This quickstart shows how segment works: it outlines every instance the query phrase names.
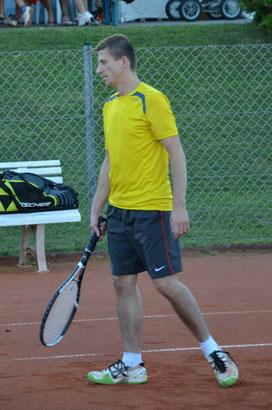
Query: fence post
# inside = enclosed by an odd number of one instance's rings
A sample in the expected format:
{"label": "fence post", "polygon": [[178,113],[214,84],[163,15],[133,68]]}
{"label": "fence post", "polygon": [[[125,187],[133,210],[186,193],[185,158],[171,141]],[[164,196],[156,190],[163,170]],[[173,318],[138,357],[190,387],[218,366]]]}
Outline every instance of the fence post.
{"label": "fence post", "polygon": [[92,46],[90,42],[86,42],[88,43],[84,43],[84,73],[85,95],[85,109],[86,131],[87,155],[87,165],[88,187],[88,196],[89,210],[95,193],[96,187],[96,177],[95,154],[95,146],[94,123],[94,115],[93,92],[93,85],[92,62]]}

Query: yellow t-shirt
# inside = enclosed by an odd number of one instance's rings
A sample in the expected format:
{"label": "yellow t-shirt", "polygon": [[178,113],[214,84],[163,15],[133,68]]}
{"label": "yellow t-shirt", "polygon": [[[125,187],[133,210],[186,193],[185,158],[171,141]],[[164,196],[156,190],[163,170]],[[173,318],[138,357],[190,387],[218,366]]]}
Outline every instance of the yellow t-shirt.
{"label": "yellow t-shirt", "polygon": [[176,123],[167,97],[157,90],[141,82],[137,88],[131,93],[120,98],[117,93],[110,97],[103,108],[105,140],[105,148],[109,151],[110,169],[110,190],[109,203],[121,209],[172,211],[172,193],[169,178],[169,155],[160,140],[171,137],[178,134]]}

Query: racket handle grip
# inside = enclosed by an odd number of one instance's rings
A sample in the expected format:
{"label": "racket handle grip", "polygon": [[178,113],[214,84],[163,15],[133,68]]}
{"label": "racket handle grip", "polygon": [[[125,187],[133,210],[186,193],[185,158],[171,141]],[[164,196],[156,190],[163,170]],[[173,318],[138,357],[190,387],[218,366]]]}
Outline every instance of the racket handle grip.
{"label": "racket handle grip", "polygon": [[[84,255],[84,259],[88,260],[91,253],[92,253],[95,248],[96,244],[98,240],[97,234],[94,231],[91,235],[89,242]],[[106,219],[102,216],[100,216],[98,220],[98,226],[99,230],[100,230],[102,223],[106,221]]]}
{"label": "racket handle grip", "polygon": [[106,222],[106,218],[105,218],[102,216],[100,216],[98,220],[98,227],[100,231],[101,226],[103,222]]}

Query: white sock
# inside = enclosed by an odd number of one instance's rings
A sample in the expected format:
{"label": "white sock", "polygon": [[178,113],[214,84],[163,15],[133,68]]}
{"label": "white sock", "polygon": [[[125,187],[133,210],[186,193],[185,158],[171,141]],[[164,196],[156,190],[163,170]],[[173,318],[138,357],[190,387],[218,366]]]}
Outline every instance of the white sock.
{"label": "white sock", "polygon": [[139,365],[142,361],[142,356],[141,352],[140,354],[129,352],[124,352],[122,360],[126,366],[131,367],[135,367]]}
{"label": "white sock", "polygon": [[200,346],[205,356],[207,357],[216,350],[220,350],[220,349],[218,345],[211,335],[210,335],[208,339],[206,341],[202,342],[200,342]]}

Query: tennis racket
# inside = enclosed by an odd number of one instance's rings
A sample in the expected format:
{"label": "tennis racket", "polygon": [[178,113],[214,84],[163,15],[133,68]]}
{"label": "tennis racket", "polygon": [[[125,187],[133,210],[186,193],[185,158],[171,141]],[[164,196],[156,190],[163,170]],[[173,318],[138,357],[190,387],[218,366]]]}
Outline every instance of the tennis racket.
{"label": "tennis racket", "polygon": [[[79,304],[80,293],[83,276],[88,261],[97,244],[98,238],[94,231],[91,236],[80,261],[73,272],[59,288],[51,299],[42,319],[40,330],[40,340],[43,345],[48,346],[52,346],[60,342],[68,329],[73,319]],[[99,217],[98,228],[100,229],[101,225],[105,220],[103,217]]]}

